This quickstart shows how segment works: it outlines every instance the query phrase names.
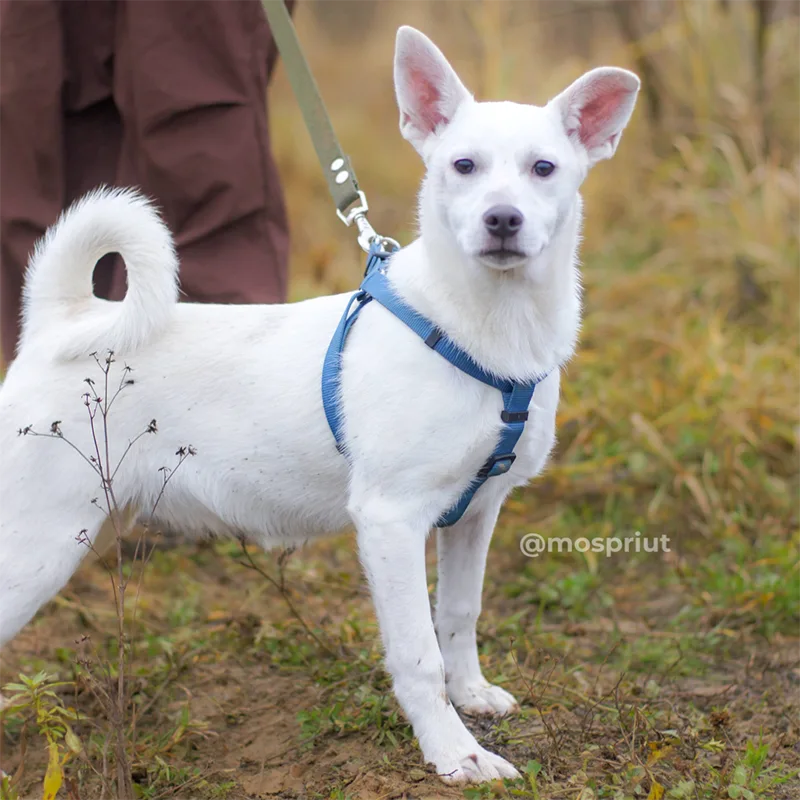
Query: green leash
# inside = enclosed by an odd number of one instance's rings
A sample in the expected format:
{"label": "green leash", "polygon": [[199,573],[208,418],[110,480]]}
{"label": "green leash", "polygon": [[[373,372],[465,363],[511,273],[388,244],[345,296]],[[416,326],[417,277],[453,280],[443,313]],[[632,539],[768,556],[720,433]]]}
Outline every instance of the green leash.
{"label": "green leash", "polygon": [[358,241],[364,252],[369,252],[371,243],[377,240],[399,247],[394,240],[378,235],[365,217],[369,208],[364,192],[360,190],[354,170],[347,155],[343,151],[335,133],[315,80],[301,48],[293,22],[283,0],[262,0],[271,31],[285,65],[289,80],[301,110],[319,160],[339,217],[348,227],[354,223],[358,231]]}

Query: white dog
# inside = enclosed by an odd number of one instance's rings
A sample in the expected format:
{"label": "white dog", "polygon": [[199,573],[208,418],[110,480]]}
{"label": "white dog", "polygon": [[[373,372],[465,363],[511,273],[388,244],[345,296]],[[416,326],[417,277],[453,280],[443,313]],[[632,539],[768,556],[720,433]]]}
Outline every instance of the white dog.
{"label": "white dog", "polygon": [[[187,533],[241,535],[268,548],[311,539],[355,524],[361,560],[370,585],[397,698],[412,725],[425,758],[447,782],[464,783],[518,775],[512,765],[481,747],[456,713],[503,715],[516,707],[514,698],[482,677],[475,636],[486,554],[500,507],[510,490],[541,472],[553,444],[560,368],[572,355],[581,321],[577,255],[581,217],[580,186],[592,164],[612,156],[634,106],[640,80],[627,70],[605,67],[587,73],[545,106],[475,102],[439,50],[423,34],[404,26],[396,37],[395,80],[402,135],[418,150],[428,169],[419,200],[420,237],[391,258],[388,275],[395,292],[494,375],[521,381],[548,374],[537,387],[512,469],[482,485],[459,523],[438,530],[438,585],[434,626],[426,584],[424,545],[432,526],[465,490],[494,448],[501,424],[501,393],[457,370],[377,302],[367,304],[345,345],[340,388],[347,458],[337,450],[320,401],[322,359],[350,295],[337,295],[284,306],[178,305],[177,262],[170,234],[148,201],[131,191],[96,191],[72,207],[37,247],[27,274],[23,328],[18,352],[0,392],[0,643],[12,637],[68,580],[88,551],[78,533],[94,541],[106,517],[91,500],[101,494],[96,471],[62,441],[17,435],[21,427],[47,433],[53,421],[83,453],[94,452],[82,395],[97,370],[89,354],[110,351],[134,369],[110,416],[109,461],[115,465],[130,441],[155,417],[159,432],[134,444],[113,480],[119,505],[144,516],[163,487],[161,467],[174,464],[176,447],[191,442],[198,454],[176,471],[157,507],[154,523]],[[127,263],[129,292],[121,304],[96,299],[92,292],[92,271],[99,257],[119,251]]]}

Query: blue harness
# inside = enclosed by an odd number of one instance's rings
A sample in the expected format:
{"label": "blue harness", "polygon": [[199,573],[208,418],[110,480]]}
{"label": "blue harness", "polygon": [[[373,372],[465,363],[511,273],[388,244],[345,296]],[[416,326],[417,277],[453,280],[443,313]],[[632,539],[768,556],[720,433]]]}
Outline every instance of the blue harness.
{"label": "blue harness", "polygon": [[345,453],[342,437],[342,421],[339,386],[342,361],[341,357],[347,336],[362,309],[374,299],[411,329],[431,348],[462,372],[502,393],[504,407],[501,413],[503,425],[499,440],[493,452],[454,506],[437,520],[436,527],[449,527],[461,518],[477,491],[489,478],[507,473],[516,458],[514,450],[528,418],[528,410],[535,388],[546,376],[527,383],[519,383],[495,377],[480,366],[431,322],[405,303],[393,290],[386,276],[387,262],[392,253],[385,251],[379,242],[371,246],[364,278],[358,291],[351,297],[332,339],[325,357],[322,374],[322,398],[326,417],[340,452]]}

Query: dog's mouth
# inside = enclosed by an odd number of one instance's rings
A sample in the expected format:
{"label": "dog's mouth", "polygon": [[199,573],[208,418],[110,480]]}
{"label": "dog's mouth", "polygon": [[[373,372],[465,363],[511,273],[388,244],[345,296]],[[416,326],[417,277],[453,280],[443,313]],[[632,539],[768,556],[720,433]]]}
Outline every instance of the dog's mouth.
{"label": "dog's mouth", "polygon": [[480,258],[492,267],[511,267],[518,266],[522,263],[527,260],[527,254],[518,250],[501,247],[503,248],[488,249],[480,252]]}

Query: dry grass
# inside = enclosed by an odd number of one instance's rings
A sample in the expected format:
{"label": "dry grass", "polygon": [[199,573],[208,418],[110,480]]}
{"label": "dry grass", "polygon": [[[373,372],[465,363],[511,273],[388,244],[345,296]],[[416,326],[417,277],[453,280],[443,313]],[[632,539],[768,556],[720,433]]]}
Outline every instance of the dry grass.
{"label": "dry grass", "polygon": [[[563,455],[548,473],[552,481],[587,474],[616,494],[625,490],[614,478],[624,468],[658,487],[646,521],[710,535],[751,530],[770,512],[795,521],[798,378],[799,212],[798,18],[784,17],[769,27],[760,91],[753,54],[757,30],[756,3],[674,3],[659,12],[631,3],[487,2],[385,2],[361,30],[358,20],[366,3],[345,3],[339,13],[352,31],[344,43],[325,32],[336,4],[318,3],[299,17],[299,29],[344,146],[350,152],[375,210],[370,214],[377,229],[407,241],[413,234],[414,197],[422,171],[415,152],[399,137],[391,81],[392,30],[402,21],[420,26],[436,39],[477,96],[544,102],[584,70],[603,61],[640,70],[645,63],[652,80],[615,159],[597,167],[585,186],[587,217],[583,250],[586,315],[581,351],[568,370],[560,416]],[[294,290],[299,296],[345,290],[357,284],[362,267],[360,253],[334,216],[298,111],[281,74],[273,90],[273,127],[288,194],[294,235],[293,262]],[[658,95],[657,120],[649,110],[648,95]],[[626,27],[618,25],[619,8],[626,8]],[[624,34],[632,28],[639,35],[631,43]]]}

